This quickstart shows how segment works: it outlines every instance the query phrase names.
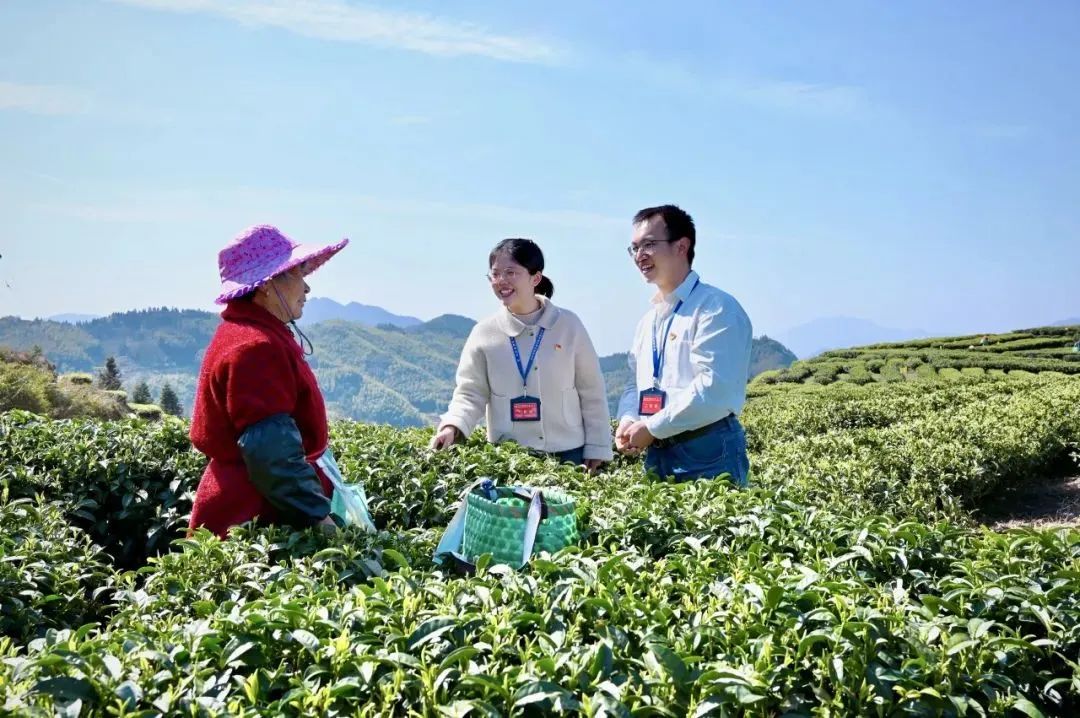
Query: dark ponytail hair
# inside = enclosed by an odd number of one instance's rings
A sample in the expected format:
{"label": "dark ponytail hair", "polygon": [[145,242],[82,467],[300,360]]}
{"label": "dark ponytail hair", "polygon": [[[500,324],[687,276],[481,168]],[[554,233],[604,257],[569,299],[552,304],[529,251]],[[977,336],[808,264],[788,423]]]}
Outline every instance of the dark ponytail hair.
{"label": "dark ponytail hair", "polygon": [[[544,271],[544,256],[538,245],[531,240],[522,238],[509,238],[501,241],[495,246],[489,255],[489,269],[493,264],[498,254],[506,253],[517,263],[526,269],[531,275]],[[542,276],[539,282],[534,289],[535,294],[551,298],[554,291],[553,282],[546,276]]]}

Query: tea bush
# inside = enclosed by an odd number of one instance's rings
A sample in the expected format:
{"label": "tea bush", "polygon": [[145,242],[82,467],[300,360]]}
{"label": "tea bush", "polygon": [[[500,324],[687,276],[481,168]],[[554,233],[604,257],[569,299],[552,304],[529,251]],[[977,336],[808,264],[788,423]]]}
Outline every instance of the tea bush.
{"label": "tea bush", "polygon": [[207,460],[193,450],[187,437],[187,424],[178,420],[149,423],[138,420],[103,422],[91,420],[50,421],[22,411],[0,415],[0,482],[14,499],[40,495],[48,499],[64,501],[71,509],[71,522],[83,529],[123,567],[138,567],[150,556],[164,549],[186,526],[195,488]]}
{"label": "tea bush", "polygon": [[[444,453],[426,452],[430,431],[334,422],[330,439],[345,475],[365,483],[378,534],[239,527],[223,542],[203,530],[183,539],[192,493],[206,461],[188,445],[184,421],[49,421],[21,411],[0,416],[0,707],[0,715],[256,716],[276,715],[761,715],[1076,715],[1080,707],[1080,532],[1074,529],[991,531],[973,526],[965,512],[990,493],[1067,467],[1080,439],[1080,379],[1044,374],[1035,377],[886,383],[778,384],[757,386],[743,416],[752,452],[754,486],[741,492],[724,480],[678,485],[643,477],[639,460],[622,457],[595,476],[510,445],[489,446],[479,432]],[[505,483],[558,487],[576,496],[583,541],[554,555],[538,555],[519,573],[481,557],[476,576],[456,576],[432,563],[432,552],[463,488],[484,475]]]}
{"label": "tea bush", "polygon": [[0,608],[0,634],[24,643],[48,630],[77,627],[101,618],[108,604],[108,592],[115,574],[108,557],[80,530],[69,524],[62,505],[23,499],[0,504]]}
{"label": "tea bush", "polygon": [[[1074,531],[997,533],[878,517],[860,519],[779,499],[767,490],[733,491],[725,481],[678,486],[640,483],[622,492],[598,479],[584,482],[595,530],[584,545],[534,559],[522,573],[483,563],[474,578],[452,577],[434,569],[426,556],[437,532],[426,529],[372,538],[242,530],[224,543],[201,531],[173,554],[144,568],[142,589],[118,592],[119,611],[109,625],[52,632],[24,649],[0,645],[0,686],[7,688],[6,710],[28,714],[62,711],[154,715],[534,715],[565,713],[588,715],[780,715],[1004,714],[1010,709],[1067,715],[1078,707],[1080,635],[1080,535]],[[390,547],[423,546],[410,554]]]}

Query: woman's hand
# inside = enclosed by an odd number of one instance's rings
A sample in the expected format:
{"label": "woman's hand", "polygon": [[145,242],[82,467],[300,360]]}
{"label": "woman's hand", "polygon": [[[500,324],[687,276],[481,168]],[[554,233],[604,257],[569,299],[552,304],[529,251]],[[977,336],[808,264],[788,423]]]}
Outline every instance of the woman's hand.
{"label": "woman's hand", "polygon": [[586,459],[584,462],[584,466],[589,474],[595,474],[605,462],[599,459]]}
{"label": "woman's hand", "polygon": [[451,425],[447,425],[437,431],[435,435],[429,443],[429,449],[436,451],[446,449],[455,443],[460,435],[459,429]]}
{"label": "woman's hand", "polygon": [[328,515],[317,524],[325,533],[335,533],[337,530],[337,526],[333,519]]}

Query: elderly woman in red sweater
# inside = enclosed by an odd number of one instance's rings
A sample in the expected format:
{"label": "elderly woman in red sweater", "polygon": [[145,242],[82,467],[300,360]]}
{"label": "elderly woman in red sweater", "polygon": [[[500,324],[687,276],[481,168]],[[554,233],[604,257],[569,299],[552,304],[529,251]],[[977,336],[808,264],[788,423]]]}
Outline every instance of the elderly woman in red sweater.
{"label": "elderly woman in red sweater", "polygon": [[308,353],[285,325],[291,325],[303,343],[306,339],[294,322],[301,316],[309,287],[304,279],[349,243],[347,239],[327,247],[297,244],[273,227],[262,225],[246,229],[218,254],[222,292],[215,302],[225,305],[220,323],[204,356],[195,397],[190,434],[194,446],[211,459],[198,486],[190,523],[192,529],[203,526],[224,538],[230,527],[252,520],[303,527],[319,524],[336,526],[329,514],[333,485],[316,462],[328,449],[328,426],[323,398],[315,377],[304,356]]}

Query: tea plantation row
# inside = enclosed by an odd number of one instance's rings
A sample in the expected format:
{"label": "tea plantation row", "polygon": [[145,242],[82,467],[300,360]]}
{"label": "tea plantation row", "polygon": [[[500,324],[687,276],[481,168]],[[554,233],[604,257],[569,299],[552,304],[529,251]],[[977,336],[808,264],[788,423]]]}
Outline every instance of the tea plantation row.
{"label": "tea plantation row", "polygon": [[[928,384],[770,388],[752,400],[746,413],[756,489],[735,492],[725,481],[676,486],[644,479],[638,462],[624,460],[594,477],[506,446],[490,447],[475,435],[466,446],[433,456],[423,449],[428,433],[339,422],[332,441],[346,473],[365,482],[381,532],[376,536],[245,528],[225,543],[202,532],[167,549],[183,527],[203,461],[187,444],[184,424],[49,422],[21,412],[0,416],[0,711],[18,715],[541,715],[561,712],[588,715],[1068,715],[1080,709],[1080,531],[990,531],[973,527],[966,514],[982,497],[1036,475],[1065,469],[1080,440],[1080,380],[1064,376]],[[474,578],[445,575],[429,559],[461,488],[483,474],[508,482],[561,486],[579,498],[581,545],[534,561],[521,573],[485,564]]]}
{"label": "tea plantation row", "polygon": [[977,335],[873,345],[825,352],[808,360],[796,362],[787,368],[763,373],[754,382],[763,385],[808,383],[827,385],[837,382],[857,384],[886,383],[986,376],[1023,376],[1045,372],[1072,375],[1080,374],[1080,326],[1042,328],[996,335]]}

